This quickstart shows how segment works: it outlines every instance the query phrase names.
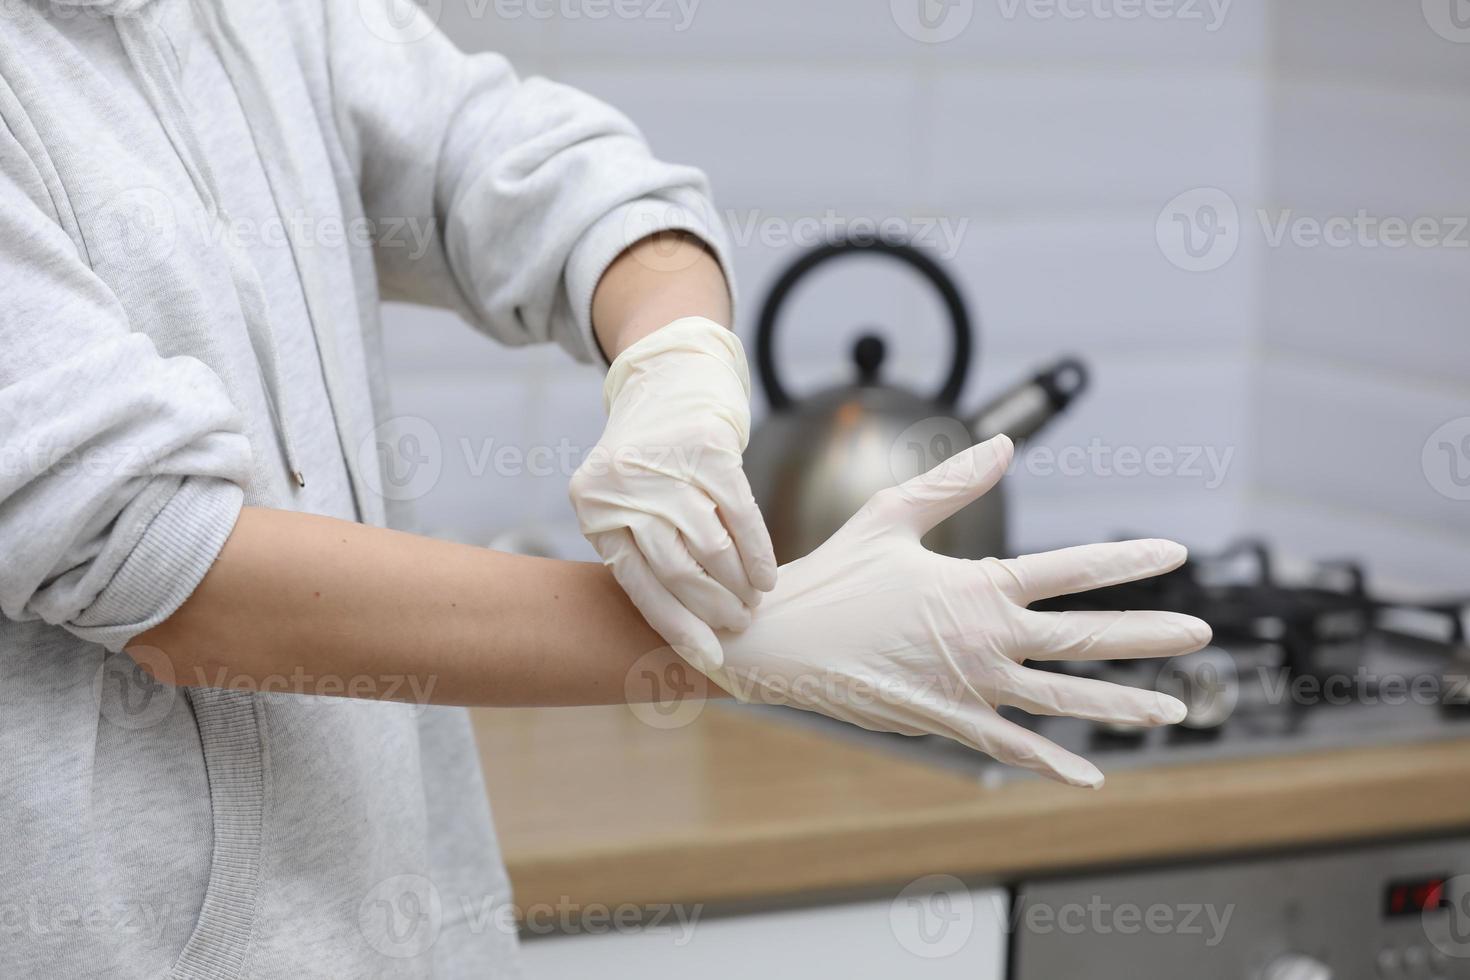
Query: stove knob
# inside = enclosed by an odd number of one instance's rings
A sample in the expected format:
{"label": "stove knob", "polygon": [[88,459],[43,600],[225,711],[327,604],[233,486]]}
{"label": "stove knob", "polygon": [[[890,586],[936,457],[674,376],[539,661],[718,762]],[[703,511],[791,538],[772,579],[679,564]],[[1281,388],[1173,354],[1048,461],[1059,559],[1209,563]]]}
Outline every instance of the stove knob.
{"label": "stove knob", "polygon": [[1266,969],[1263,980],[1332,980],[1333,976],[1331,968],[1317,960],[1308,956],[1288,955],[1273,961]]}

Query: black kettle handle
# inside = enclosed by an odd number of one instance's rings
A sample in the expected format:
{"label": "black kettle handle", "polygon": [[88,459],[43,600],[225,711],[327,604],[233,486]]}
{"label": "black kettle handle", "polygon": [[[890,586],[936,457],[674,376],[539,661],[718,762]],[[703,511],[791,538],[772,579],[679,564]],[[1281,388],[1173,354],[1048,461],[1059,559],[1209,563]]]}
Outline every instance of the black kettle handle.
{"label": "black kettle handle", "polygon": [[759,376],[772,409],[778,411],[791,407],[792,399],[777,374],[773,338],[779,313],[798,281],[818,266],[838,257],[866,252],[887,255],[904,262],[922,274],[941,296],[949,314],[953,331],[953,362],[949,374],[935,398],[940,405],[955,406],[969,371],[973,339],[969,315],[955,280],[926,253],[903,241],[873,237],[838,240],[807,252],[785,271],[772,288],[761,312],[756,338],[756,359]]}

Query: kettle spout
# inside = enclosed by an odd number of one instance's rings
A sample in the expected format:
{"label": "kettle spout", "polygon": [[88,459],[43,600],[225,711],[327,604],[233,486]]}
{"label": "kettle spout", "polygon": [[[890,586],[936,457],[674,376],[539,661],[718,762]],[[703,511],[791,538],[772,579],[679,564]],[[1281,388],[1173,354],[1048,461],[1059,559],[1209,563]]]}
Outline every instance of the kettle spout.
{"label": "kettle spout", "polygon": [[1075,357],[1065,357],[1011,387],[980,409],[968,424],[977,443],[1005,433],[1018,445],[1033,437],[1064,411],[1089,385],[1089,373],[1084,364]]}

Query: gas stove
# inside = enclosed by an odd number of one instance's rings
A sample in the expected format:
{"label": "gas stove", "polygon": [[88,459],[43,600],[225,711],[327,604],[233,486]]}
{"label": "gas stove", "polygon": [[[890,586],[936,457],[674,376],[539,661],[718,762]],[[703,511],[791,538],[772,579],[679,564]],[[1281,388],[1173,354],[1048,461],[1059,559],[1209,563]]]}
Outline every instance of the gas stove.
{"label": "gas stove", "polygon": [[[1167,661],[1062,662],[1046,668],[1169,693],[1185,701],[1190,713],[1181,725],[1155,730],[1125,729],[1067,718],[1044,718],[1004,709],[1005,715],[1098,764],[1105,771],[1252,755],[1276,755],[1328,749],[1470,736],[1470,600],[1389,597],[1371,591],[1364,568],[1351,562],[1324,562],[1285,574],[1264,542],[1246,539],[1216,554],[1196,557],[1169,575],[1036,604],[1035,608],[1049,610],[1159,609],[1188,613],[1204,619],[1214,630],[1213,644],[1201,652]],[[865,732],[802,713],[786,712],[851,738],[994,781],[1034,778],[941,737],[909,738]]]}

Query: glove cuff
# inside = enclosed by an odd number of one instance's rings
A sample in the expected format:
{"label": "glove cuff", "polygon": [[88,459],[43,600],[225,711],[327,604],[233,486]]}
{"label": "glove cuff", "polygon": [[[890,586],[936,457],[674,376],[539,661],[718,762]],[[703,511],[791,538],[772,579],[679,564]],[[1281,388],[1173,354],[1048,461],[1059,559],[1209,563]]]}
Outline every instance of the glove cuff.
{"label": "glove cuff", "polygon": [[640,366],[661,355],[675,353],[711,356],[723,363],[738,379],[748,405],[751,394],[751,386],[748,363],[740,340],[733,331],[705,317],[692,316],[679,319],[639,340],[627,348],[612,362],[604,382],[604,409],[609,412],[630,377]]}
{"label": "glove cuff", "polygon": [[760,703],[747,696],[757,689],[753,682],[745,682],[731,673],[727,661],[718,666],[697,668],[712,683],[729,695],[736,702],[742,704]]}

